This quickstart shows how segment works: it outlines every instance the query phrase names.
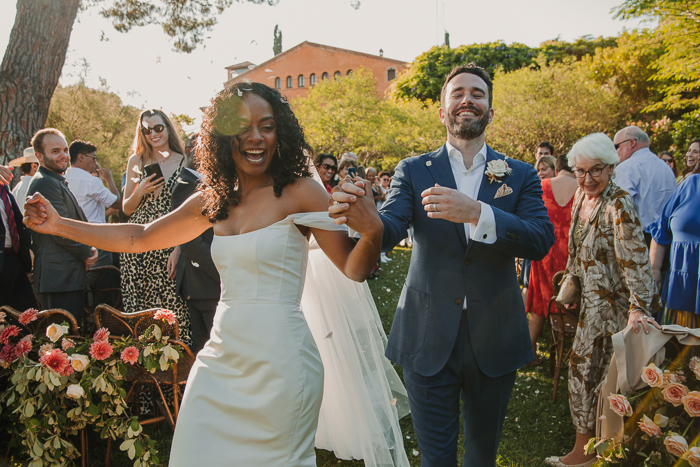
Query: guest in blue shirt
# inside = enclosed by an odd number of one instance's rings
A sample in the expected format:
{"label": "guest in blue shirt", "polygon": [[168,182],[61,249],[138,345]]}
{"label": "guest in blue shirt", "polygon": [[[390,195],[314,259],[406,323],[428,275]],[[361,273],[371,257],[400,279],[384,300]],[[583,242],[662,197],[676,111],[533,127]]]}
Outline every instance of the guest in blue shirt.
{"label": "guest in blue shirt", "polygon": [[661,264],[666,250],[670,248],[670,266],[665,276],[661,293],[661,298],[665,306],[660,324],[677,324],[690,328],[700,328],[699,276],[700,270],[700,218],[697,214],[700,195],[700,172],[697,168],[685,181],[667,202],[659,218],[651,224],[649,230],[653,238],[651,246],[651,259],[652,271],[658,285],[662,284]]}
{"label": "guest in blue shirt", "polygon": [[[670,167],[649,150],[650,139],[646,133],[636,126],[629,126],[616,133],[614,140],[614,145],[620,158],[620,163],[615,170],[615,183],[631,196],[637,210],[644,232],[649,233],[649,225],[659,217],[664,206],[676,188],[676,180]],[[650,235],[646,235],[647,245],[651,239]]]}

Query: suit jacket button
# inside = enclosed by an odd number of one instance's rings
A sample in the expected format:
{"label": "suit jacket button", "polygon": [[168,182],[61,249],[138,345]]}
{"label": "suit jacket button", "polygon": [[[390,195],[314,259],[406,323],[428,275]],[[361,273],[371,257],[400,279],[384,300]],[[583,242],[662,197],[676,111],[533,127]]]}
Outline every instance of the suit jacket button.
{"label": "suit jacket button", "polygon": [[470,266],[470,262],[469,260],[465,260],[464,264],[468,266],[469,264]]}
{"label": "suit jacket button", "polygon": [[457,305],[461,305],[462,301],[461,299],[456,299],[455,302]]}

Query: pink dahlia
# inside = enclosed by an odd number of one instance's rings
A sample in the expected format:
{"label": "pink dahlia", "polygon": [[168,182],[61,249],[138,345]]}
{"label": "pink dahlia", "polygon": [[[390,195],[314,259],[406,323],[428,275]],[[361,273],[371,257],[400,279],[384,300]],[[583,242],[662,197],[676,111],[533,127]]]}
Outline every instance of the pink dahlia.
{"label": "pink dahlia", "polygon": [[173,312],[169,310],[164,309],[160,309],[155,313],[154,317],[155,319],[159,319],[167,322],[168,324],[173,325],[176,323],[176,318]]}
{"label": "pink dahlia", "polygon": [[70,362],[67,355],[62,351],[58,349],[54,349],[45,353],[38,361],[58,373],[63,375],[67,372],[66,367],[70,367]]}
{"label": "pink dahlia", "polygon": [[19,334],[20,328],[14,325],[10,325],[3,329],[0,335],[0,343],[4,344],[8,344],[10,338]]}
{"label": "pink dahlia", "polygon": [[70,348],[74,348],[75,346],[74,342],[71,340],[67,338],[63,338],[62,341],[61,345],[63,350],[66,351]]}
{"label": "pink dahlia", "polygon": [[21,324],[26,325],[37,319],[38,312],[39,311],[33,308],[31,308],[21,313],[18,319]]}
{"label": "pink dahlia", "polygon": [[96,360],[100,361],[104,360],[112,355],[113,351],[112,345],[107,341],[95,341],[90,347],[90,355]]}
{"label": "pink dahlia", "polygon": [[11,363],[17,358],[17,354],[15,346],[9,343],[0,349],[0,359],[6,362]]}
{"label": "pink dahlia", "polygon": [[98,329],[95,333],[93,337],[94,342],[106,341],[108,340],[110,333],[105,327]]}
{"label": "pink dahlia", "polygon": [[28,335],[20,340],[16,346],[15,351],[18,358],[27,355],[31,351],[32,347],[32,335]]}
{"label": "pink dahlia", "polygon": [[139,354],[139,350],[134,346],[130,346],[126,348],[121,352],[121,358],[123,362],[128,363],[132,365],[136,363],[138,359]]}

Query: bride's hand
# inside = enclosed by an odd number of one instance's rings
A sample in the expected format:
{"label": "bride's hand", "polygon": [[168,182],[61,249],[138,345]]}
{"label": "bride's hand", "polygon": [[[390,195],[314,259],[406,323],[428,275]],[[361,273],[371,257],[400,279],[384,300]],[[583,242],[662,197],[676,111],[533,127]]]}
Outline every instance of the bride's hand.
{"label": "bride's hand", "polygon": [[24,214],[23,223],[29,228],[39,233],[46,234],[54,234],[57,230],[61,218],[48,200],[46,200],[40,193],[36,193],[26,200],[24,207]]}
{"label": "bride's hand", "polygon": [[359,179],[353,183],[346,181],[340,183],[333,192],[332,197],[334,204],[330,206],[329,213],[330,217],[334,218],[334,222],[339,225],[345,223],[350,228],[356,231],[362,236],[372,237],[376,235],[380,235],[383,230],[383,225],[378,213],[372,192],[371,185],[368,181],[357,178]]}

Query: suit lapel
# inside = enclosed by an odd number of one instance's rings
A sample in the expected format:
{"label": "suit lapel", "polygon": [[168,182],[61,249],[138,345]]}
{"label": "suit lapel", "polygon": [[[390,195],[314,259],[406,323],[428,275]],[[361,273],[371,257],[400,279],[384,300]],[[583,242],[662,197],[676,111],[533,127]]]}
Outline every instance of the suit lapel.
{"label": "suit lapel", "polygon": [[[438,185],[456,190],[457,188],[456,183],[447,151],[446,145],[443,145],[440,150],[429,155],[426,164],[428,170],[431,174]],[[463,224],[455,224],[458,234],[464,246],[467,247],[467,240]]]}

